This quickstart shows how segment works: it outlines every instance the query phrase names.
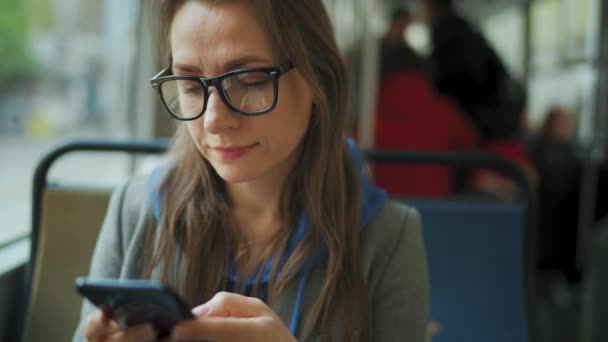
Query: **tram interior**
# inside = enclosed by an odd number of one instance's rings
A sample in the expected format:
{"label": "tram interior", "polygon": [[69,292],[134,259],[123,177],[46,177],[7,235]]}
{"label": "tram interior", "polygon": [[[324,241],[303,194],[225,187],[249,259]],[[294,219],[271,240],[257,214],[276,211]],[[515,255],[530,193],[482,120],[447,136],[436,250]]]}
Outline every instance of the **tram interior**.
{"label": "tram interior", "polygon": [[[364,151],[481,152],[503,158],[518,167],[515,175],[478,166],[392,166],[373,162],[373,153],[369,155],[371,180],[386,188],[390,195],[420,204],[422,214],[438,212],[429,202],[463,203],[461,215],[479,215],[472,207],[496,208],[505,203],[523,204],[512,235],[496,235],[488,238],[516,258],[508,262],[517,265],[514,279],[521,280],[520,298],[506,296],[499,303],[520,300],[525,342],[608,342],[608,153],[608,0],[434,0],[447,3],[487,49],[481,52],[459,40],[455,28],[440,29],[427,0],[323,0],[334,24],[336,39],[348,69],[351,86],[348,132]],[[149,141],[171,137],[174,126],[147,82],[160,68],[160,59],[152,42],[153,22],[146,20],[146,0],[4,0],[0,7],[0,53],[0,159],[0,322],[0,341],[35,341],[42,337],[28,331],[28,302],[35,254],[39,237],[31,232],[49,217],[37,217],[35,170],[54,147],[75,141]],[[55,203],[54,210],[63,211],[93,202],[101,208],[90,217],[102,215],[109,191],[132,174],[149,172],[158,161],[158,155],[135,156],[115,150],[100,154],[84,149],[57,160],[43,177],[42,189],[81,189],[82,201]],[[441,78],[442,67],[461,58],[451,66],[465,78],[490,79],[497,68],[503,80],[495,97],[479,106],[457,96],[481,99],[488,86],[475,87]],[[502,206],[495,213],[478,216],[497,231],[509,221]],[[442,320],[429,322],[429,341],[468,341],[442,337]],[[447,235],[429,231],[429,240],[441,247],[462,238],[461,234]],[[404,124],[393,120],[392,115],[410,115]],[[457,40],[440,51],[441,38]],[[429,225],[450,224],[431,216]],[[492,272],[505,265],[491,264],[483,272]],[[450,280],[436,286],[449,292]],[[471,310],[462,312],[463,319],[476,316]],[[510,252],[507,239],[519,239]],[[483,69],[489,57],[495,69]],[[61,314],[62,308],[39,309]],[[55,289],[60,294],[76,291],[70,289]],[[476,279],[474,274],[460,274],[464,278]],[[493,306],[495,312],[511,309]]]}

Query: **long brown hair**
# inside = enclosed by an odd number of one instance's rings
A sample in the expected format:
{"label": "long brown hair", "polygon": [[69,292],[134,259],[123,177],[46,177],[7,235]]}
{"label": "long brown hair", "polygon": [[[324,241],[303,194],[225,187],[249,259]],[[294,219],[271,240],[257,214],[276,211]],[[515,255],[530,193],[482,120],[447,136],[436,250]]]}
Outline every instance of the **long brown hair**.
{"label": "long brown hair", "polygon": [[[301,153],[281,197],[282,228],[271,247],[274,254],[281,253],[299,215],[304,211],[311,222],[309,234],[296,248],[279,272],[275,261],[268,290],[269,303],[281,293],[307,259],[324,247],[327,251],[325,277],[318,297],[305,321],[305,326],[315,332],[324,325],[336,308],[340,308],[344,340],[352,340],[352,332],[360,327],[365,340],[369,340],[371,320],[369,297],[363,275],[359,236],[360,212],[360,188],[357,172],[346,148],[343,136],[345,129],[348,88],[345,67],[338,51],[331,23],[321,0],[251,0],[274,46],[290,60],[313,90],[314,100],[313,111],[308,130],[302,142]],[[161,279],[174,285],[193,306],[209,299],[226,285],[225,273],[230,263],[237,256],[240,244],[230,219],[230,203],[225,191],[224,182],[195,147],[183,124],[178,130],[174,146],[171,151],[173,163],[165,173],[159,189],[163,193],[161,205],[162,214],[156,248],[147,264],[145,276],[150,277],[154,268],[161,267]],[[203,1],[214,4],[225,0],[156,0],[153,7],[160,30],[160,40],[164,63],[170,63],[170,44],[168,39],[171,22],[177,10],[188,1]],[[181,255],[187,262],[181,276],[176,276],[174,264],[180,260]]]}

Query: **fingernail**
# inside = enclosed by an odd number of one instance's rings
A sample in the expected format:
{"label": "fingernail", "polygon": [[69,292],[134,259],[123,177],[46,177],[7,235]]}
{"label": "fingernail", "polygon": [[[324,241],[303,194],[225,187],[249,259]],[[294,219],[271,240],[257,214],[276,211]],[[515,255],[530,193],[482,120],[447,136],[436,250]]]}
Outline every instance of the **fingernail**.
{"label": "fingernail", "polygon": [[203,304],[196,307],[192,310],[192,313],[197,316],[202,316],[210,312],[211,309],[209,305],[205,304]]}

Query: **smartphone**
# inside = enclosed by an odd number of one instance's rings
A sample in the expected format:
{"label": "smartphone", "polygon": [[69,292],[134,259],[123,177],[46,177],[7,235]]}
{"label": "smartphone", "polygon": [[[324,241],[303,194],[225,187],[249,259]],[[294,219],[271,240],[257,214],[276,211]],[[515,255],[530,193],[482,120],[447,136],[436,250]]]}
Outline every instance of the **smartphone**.
{"label": "smartphone", "polygon": [[101,309],[122,328],[128,327],[145,323],[150,323],[156,330],[160,337],[169,335],[174,325],[180,321],[190,319],[194,317],[189,308],[174,291],[159,281],[149,280],[101,279],[78,277],[76,281],[76,287],[79,293]]}

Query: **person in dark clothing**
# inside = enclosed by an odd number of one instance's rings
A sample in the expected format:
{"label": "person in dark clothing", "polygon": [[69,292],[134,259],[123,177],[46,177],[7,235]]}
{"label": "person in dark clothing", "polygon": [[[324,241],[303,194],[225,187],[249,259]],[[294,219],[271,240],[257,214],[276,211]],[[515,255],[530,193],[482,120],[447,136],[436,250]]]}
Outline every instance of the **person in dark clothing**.
{"label": "person in dark clothing", "polygon": [[[524,89],[521,84],[511,77],[495,51],[479,31],[463,18],[457,14],[452,0],[425,0],[428,20],[431,27],[433,48],[430,58],[435,84],[439,92],[449,97],[458,104],[463,111],[469,115],[480,135],[481,149],[510,159],[523,168],[530,183],[534,186],[537,181],[536,173],[530,160],[528,152],[521,140],[523,116],[526,98]],[[491,170],[475,170],[470,186],[475,193],[481,192],[502,198],[511,198],[514,194],[515,188],[509,185],[512,181]],[[459,169],[458,184],[466,184],[469,171]]]}
{"label": "person in dark clothing", "polygon": [[440,92],[452,98],[470,116],[484,140],[517,137],[521,132],[521,121],[525,103],[525,95],[520,84],[511,78],[499,57],[479,31],[457,14],[451,0],[426,0],[427,15],[432,31],[433,49],[430,58],[436,86]]}
{"label": "person in dark clothing", "polygon": [[539,137],[533,144],[532,150],[535,164],[538,170],[540,178],[539,195],[540,212],[539,221],[539,261],[541,269],[556,269],[562,272],[570,282],[576,282],[581,278],[576,263],[577,229],[578,217],[577,213],[581,175],[581,161],[576,152],[574,142],[574,135],[575,127],[572,114],[563,108],[555,106],[548,113]]}
{"label": "person in dark clothing", "polygon": [[397,9],[392,13],[390,26],[383,38],[380,56],[381,61],[380,66],[380,80],[401,70],[413,69],[426,71],[426,67],[424,62],[411,47],[406,44],[404,38],[404,33],[413,20],[411,13],[405,9]]}
{"label": "person in dark clothing", "polygon": [[[459,149],[471,149],[477,145],[477,134],[472,124],[453,102],[437,93],[422,60],[404,41],[404,31],[412,19],[406,10],[398,10],[393,13],[391,25],[382,42],[381,59],[381,77],[377,103],[375,129],[375,146],[382,149],[443,151]],[[422,166],[408,166],[384,164],[374,166],[374,182],[393,195],[400,195],[426,197],[444,197],[450,195],[454,187],[452,170],[446,167]]]}

